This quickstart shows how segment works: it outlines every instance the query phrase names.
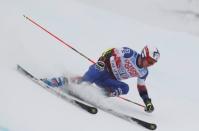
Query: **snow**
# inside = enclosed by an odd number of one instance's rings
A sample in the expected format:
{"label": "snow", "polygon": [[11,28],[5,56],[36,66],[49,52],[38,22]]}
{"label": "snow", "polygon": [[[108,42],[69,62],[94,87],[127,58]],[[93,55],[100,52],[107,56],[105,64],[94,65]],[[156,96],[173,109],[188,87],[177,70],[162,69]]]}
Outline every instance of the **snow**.
{"label": "snow", "polygon": [[[199,31],[198,20],[199,4],[197,0],[149,0],[127,0],[123,2],[120,0],[115,1],[111,0],[107,1],[75,0],[53,0],[49,1],[45,0],[41,1],[37,0],[28,1],[24,0],[13,1],[9,0],[5,1],[2,0],[0,7],[1,27],[0,33],[1,37],[0,42],[0,58],[1,62],[0,75],[1,84],[0,89],[0,131],[41,131],[84,130],[91,131],[112,130],[116,131],[125,130],[131,130],[142,131],[147,129],[141,127],[127,122],[101,111],[96,115],[91,115],[72,105],[56,97],[40,88],[24,76],[17,72],[16,65],[19,64],[39,77],[43,77],[58,76],[69,72],[75,74],[82,75],[88,68],[91,63],[70,49],[62,45],[55,39],[25,19],[22,14],[24,14],[30,17],[90,58],[95,61],[104,50],[111,47],[115,47],[128,46],[138,51],[146,44],[152,44],[157,46],[160,51],[161,55],[160,61],[150,69],[149,77],[147,79],[148,90],[156,110],[150,114],[145,113],[141,108],[116,98],[107,99],[107,103],[109,103],[119,110],[125,113],[147,121],[157,123],[157,131],[179,130],[183,131],[192,130],[198,130],[198,113],[199,107],[198,102],[199,98],[198,94],[197,81],[198,70],[199,64],[197,56],[199,39],[198,35]],[[136,88],[136,79],[125,80],[131,86],[129,94],[123,97],[142,103]],[[86,95],[90,90],[86,89]]]}

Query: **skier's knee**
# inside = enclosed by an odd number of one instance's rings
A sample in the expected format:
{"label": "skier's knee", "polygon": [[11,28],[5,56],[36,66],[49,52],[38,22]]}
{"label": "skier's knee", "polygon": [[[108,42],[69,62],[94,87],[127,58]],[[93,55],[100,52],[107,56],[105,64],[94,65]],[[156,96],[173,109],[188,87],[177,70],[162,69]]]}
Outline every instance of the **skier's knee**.
{"label": "skier's knee", "polygon": [[129,88],[128,84],[123,84],[122,88],[121,86],[122,94],[124,95],[128,93],[129,92]]}
{"label": "skier's knee", "polygon": [[118,96],[127,94],[129,90],[129,87],[126,83],[125,87],[124,85],[119,87],[113,91],[111,95],[114,96]]}

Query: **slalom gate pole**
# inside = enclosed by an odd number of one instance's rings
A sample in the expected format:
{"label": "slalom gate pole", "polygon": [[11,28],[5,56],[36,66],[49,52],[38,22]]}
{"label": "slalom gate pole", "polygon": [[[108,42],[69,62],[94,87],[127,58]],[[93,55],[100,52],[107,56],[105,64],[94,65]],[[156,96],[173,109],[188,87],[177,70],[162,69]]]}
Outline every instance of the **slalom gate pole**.
{"label": "slalom gate pole", "polygon": [[[86,56],[85,55],[74,48],[67,43],[65,42],[57,36],[52,33],[43,27],[39,24],[29,17],[25,15],[22,16],[25,18],[33,24],[38,27],[42,30],[49,34],[51,36],[56,39],[62,44],[65,46],[69,47],[70,48],[74,51],[80,55],[85,58],[92,63],[95,64],[95,62],[88,57]],[[124,98],[120,96],[118,98],[122,99],[126,101],[142,107],[146,107],[138,103],[132,101],[128,99]]]}

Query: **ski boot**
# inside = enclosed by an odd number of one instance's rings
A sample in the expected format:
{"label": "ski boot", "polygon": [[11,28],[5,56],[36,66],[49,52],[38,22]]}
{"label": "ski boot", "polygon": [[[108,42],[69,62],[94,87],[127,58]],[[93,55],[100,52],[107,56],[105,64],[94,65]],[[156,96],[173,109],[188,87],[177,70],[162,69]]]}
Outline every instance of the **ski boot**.
{"label": "ski boot", "polygon": [[39,79],[42,81],[48,85],[48,86],[53,87],[57,87],[61,88],[64,87],[65,84],[68,84],[68,79],[66,77],[60,76],[62,77],[54,77],[49,79],[47,78]]}

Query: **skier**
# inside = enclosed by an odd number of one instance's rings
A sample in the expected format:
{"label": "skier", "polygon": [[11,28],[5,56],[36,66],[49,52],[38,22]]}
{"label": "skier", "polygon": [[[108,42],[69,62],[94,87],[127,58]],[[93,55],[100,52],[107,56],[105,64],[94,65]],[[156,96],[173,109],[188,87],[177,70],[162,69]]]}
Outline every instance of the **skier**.
{"label": "skier", "polygon": [[[117,48],[112,48],[104,52],[102,55],[95,64],[91,65],[88,70],[83,76],[78,78],[78,83],[85,82],[87,82],[91,84],[94,83],[100,87],[104,88],[107,93],[108,96],[112,97],[127,94],[129,90],[129,85],[121,81],[132,77],[137,77],[137,87],[139,94],[146,106],[145,111],[147,112],[151,112],[155,109],[150,98],[149,97],[145,83],[145,81],[148,75],[148,67],[151,66],[157,62],[160,56],[160,54],[157,48],[146,45],[143,49],[140,54],[133,50],[127,47]],[[54,78],[50,80],[44,80],[44,82],[51,86],[55,87],[60,86],[60,87],[64,85],[66,80],[65,77],[61,77],[57,78]]]}

